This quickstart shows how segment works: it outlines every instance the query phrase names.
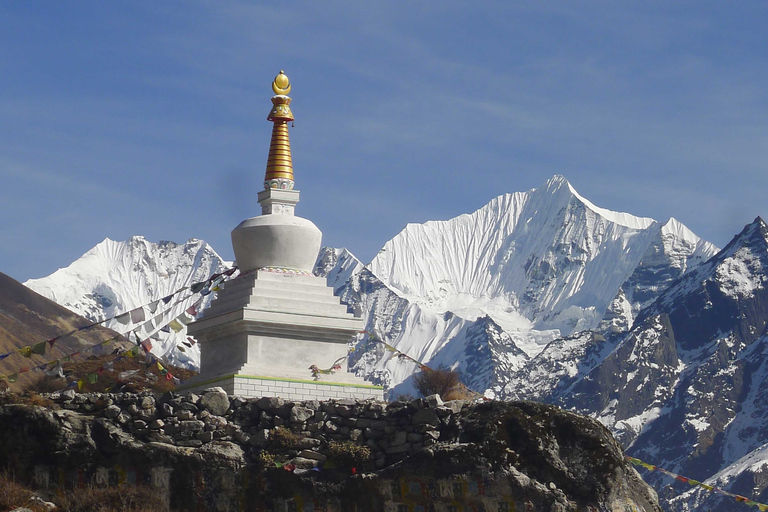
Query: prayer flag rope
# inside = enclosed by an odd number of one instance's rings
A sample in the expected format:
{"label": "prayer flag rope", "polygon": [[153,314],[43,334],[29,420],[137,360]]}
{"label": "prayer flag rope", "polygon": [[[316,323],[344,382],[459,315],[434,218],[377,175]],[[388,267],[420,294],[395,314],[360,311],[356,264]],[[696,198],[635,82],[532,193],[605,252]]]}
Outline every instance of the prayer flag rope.
{"label": "prayer flag rope", "polygon": [[309,367],[312,374],[313,380],[319,380],[319,375],[324,374],[334,374],[338,370],[342,368],[340,363],[346,358],[346,356],[342,356],[335,361],[330,368],[326,369],[320,369],[314,364]]}
{"label": "prayer flag rope", "polygon": [[768,505],[756,502],[743,496],[735,494],[713,486],[711,486],[697,480],[685,477],[651,464],[649,464],[637,458],[625,456],[633,465],[642,467],[650,471],[654,471],[662,473],[674,479],[688,484],[692,487],[698,487],[710,492],[715,492],[735,499],[735,501],[743,503],[749,506],[757,507],[762,512],[768,511]]}
{"label": "prayer flag rope", "polygon": [[[216,291],[221,283],[236,272],[237,267],[233,267],[223,272],[212,274],[207,280],[195,283],[187,287],[182,288],[160,299],[155,300],[126,312],[115,315],[96,322],[90,323],[36,344],[11,351],[0,355],[1,361],[15,352],[29,359],[33,354],[44,355],[46,342],[53,348],[56,341],[81,331],[89,329],[114,319],[125,326],[131,323],[140,323],[146,320],[145,307],[152,315],[156,312],[160,301],[167,305],[172,300],[174,296],[188,289],[194,293],[202,293],[204,297],[212,291]],[[177,301],[174,305],[181,302]]]}
{"label": "prayer flag rope", "polygon": [[[142,341],[139,335],[135,331],[148,325],[156,332],[160,329],[156,326],[163,317],[177,305],[193,297],[195,293],[201,293],[207,290],[218,290],[221,283],[236,272],[237,267],[233,267],[223,272],[214,274],[206,280],[181,289],[169,295],[145,305],[101,321],[89,324],[47,340],[0,355],[0,360],[3,360],[14,353],[18,353],[25,358],[31,358],[33,354],[45,355],[47,343],[52,349],[56,341],[80,331],[88,329],[112,319],[127,325],[128,322],[122,322],[119,318],[130,318],[131,323],[144,322],[132,329],[95,344],[79,351],[65,355],[61,359],[66,361],[82,352],[98,350],[109,342],[123,336],[130,338],[130,332],[136,336],[137,343],[151,350],[151,343],[148,338]],[[162,330],[169,326],[178,332],[189,322],[185,315],[191,315],[190,311],[197,312],[197,308],[201,302],[202,298],[181,314],[162,327]],[[187,289],[193,289],[197,290],[191,294],[178,300],[166,310],[147,321],[144,310],[145,306],[153,314],[157,311],[160,301],[167,305],[178,294]],[[18,375],[32,370],[44,370],[48,365],[55,364],[59,359],[54,359],[33,367],[24,366],[8,376],[0,374],[0,380],[5,379],[12,383],[18,381]],[[250,273],[246,272],[237,277]]]}

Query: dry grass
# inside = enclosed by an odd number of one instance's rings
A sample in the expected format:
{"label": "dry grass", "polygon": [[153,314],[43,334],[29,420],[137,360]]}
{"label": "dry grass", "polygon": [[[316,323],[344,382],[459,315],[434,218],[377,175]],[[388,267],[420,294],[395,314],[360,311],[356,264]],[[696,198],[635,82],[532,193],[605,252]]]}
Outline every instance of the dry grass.
{"label": "dry grass", "polygon": [[20,404],[38,406],[53,409],[58,409],[59,407],[50,399],[35,392],[26,392],[21,394],[10,392],[0,393],[0,405],[7,405]]}
{"label": "dry grass", "polygon": [[130,512],[163,512],[167,510],[163,502],[154,490],[145,486],[118,486],[105,488],[85,487],[66,492],[55,500],[61,511],[66,512],[111,512],[115,511]]}
{"label": "dry grass", "polygon": [[7,511],[12,510],[18,507],[24,507],[28,508],[34,512],[47,512],[47,509],[35,503],[31,503],[30,500],[34,494],[31,490],[16,482],[15,479],[6,473],[0,473],[0,510]]}
{"label": "dry grass", "polygon": [[[167,512],[166,507],[155,491],[146,486],[119,486],[104,488],[87,487],[75,489],[61,493],[52,500],[57,506],[57,511],[64,512]],[[18,507],[25,507],[35,512],[45,512],[49,511],[41,504],[30,500],[36,494],[30,489],[20,484],[10,475],[6,473],[0,473],[0,511],[12,510]]]}

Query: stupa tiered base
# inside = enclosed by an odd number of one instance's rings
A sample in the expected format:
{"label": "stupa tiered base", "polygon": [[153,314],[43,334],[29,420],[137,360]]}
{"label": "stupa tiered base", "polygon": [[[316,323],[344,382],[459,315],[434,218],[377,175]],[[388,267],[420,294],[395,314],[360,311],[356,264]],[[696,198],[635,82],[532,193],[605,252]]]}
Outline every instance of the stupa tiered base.
{"label": "stupa tiered base", "polygon": [[[347,343],[363,328],[362,320],[349,313],[322,278],[274,269],[253,271],[225,284],[202,317],[188,326],[189,334],[196,337],[201,347],[201,373],[180,389],[192,391],[218,386],[230,394],[248,397],[275,396],[293,400],[341,398],[383,399],[383,387],[370,385],[346,370]],[[320,369],[328,369],[338,362],[341,367],[331,374],[322,374],[314,381],[309,366],[315,365]]]}

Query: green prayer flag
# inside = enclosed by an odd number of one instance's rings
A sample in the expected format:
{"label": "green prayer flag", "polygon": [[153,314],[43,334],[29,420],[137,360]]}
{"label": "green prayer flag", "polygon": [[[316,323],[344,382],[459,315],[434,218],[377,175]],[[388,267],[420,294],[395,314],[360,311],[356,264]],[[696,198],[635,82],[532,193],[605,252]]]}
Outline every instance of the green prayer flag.
{"label": "green prayer flag", "polygon": [[18,379],[18,374],[16,373],[9,375],[7,378],[9,382],[13,383],[17,381]]}
{"label": "green prayer flag", "polygon": [[45,354],[46,346],[47,342],[43,341],[44,342],[41,342],[31,346],[31,348],[32,352],[39,355],[43,355]]}
{"label": "green prayer flag", "polygon": [[98,376],[96,373],[92,373],[87,375],[87,379],[89,383],[94,384],[98,381]]}

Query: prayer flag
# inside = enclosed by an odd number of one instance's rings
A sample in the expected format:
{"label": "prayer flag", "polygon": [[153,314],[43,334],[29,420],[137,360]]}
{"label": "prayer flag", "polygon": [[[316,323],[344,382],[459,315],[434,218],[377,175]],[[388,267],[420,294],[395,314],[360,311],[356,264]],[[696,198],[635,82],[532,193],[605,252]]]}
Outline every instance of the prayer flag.
{"label": "prayer flag", "polygon": [[173,294],[162,298],[162,301],[165,303],[163,304],[168,304],[172,299],[173,298]]}
{"label": "prayer flag", "polygon": [[9,375],[7,378],[8,381],[12,383],[16,382],[18,379],[18,373],[16,373]]}
{"label": "prayer flag", "polygon": [[178,319],[173,319],[168,325],[168,327],[174,330],[174,332],[179,332],[185,327],[180,323],[179,323]]}
{"label": "prayer flag", "polygon": [[116,321],[123,325],[127,325],[130,321],[130,314],[131,313],[127,312],[126,313],[119,315],[115,318]]}
{"label": "prayer flag", "polygon": [[130,312],[130,316],[132,323],[139,323],[144,321],[146,317],[144,311],[142,307],[138,307]]}
{"label": "prayer flag", "polygon": [[43,341],[31,346],[32,352],[39,355],[44,355],[45,353],[47,341]]}
{"label": "prayer flag", "polygon": [[52,338],[47,340],[47,343],[52,347],[59,338],[59,336]]}
{"label": "prayer flag", "polygon": [[152,348],[152,345],[150,340],[148,338],[141,343],[141,347],[145,350],[146,353],[150,353]]}
{"label": "prayer flag", "polygon": [[85,383],[84,380],[81,379],[77,381],[77,384],[78,390],[82,390],[84,386]]}
{"label": "prayer flag", "polygon": [[98,375],[95,373],[90,373],[92,374],[88,374],[87,377],[89,383],[94,384],[98,381]]}
{"label": "prayer flag", "polygon": [[190,291],[193,293],[197,293],[201,291],[205,287],[206,283],[207,282],[199,282],[192,284],[190,287]]}
{"label": "prayer flag", "polygon": [[64,370],[61,366],[61,362],[57,359],[52,367],[46,370],[45,369],[45,374],[50,377],[60,377],[58,378],[64,377]]}
{"label": "prayer flag", "polygon": [[20,369],[19,368],[18,373],[25,373],[30,371],[30,367],[24,367]]}
{"label": "prayer flag", "polygon": [[186,349],[181,345],[177,345],[177,349],[182,352],[186,352]]}
{"label": "prayer flag", "polygon": [[188,336],[187,339],[191,344],[191,345],[195,345],[196,344],[196,340],[193,338]]}
{"label": "prayer flag", "polygon": [[193,317],[195,317],[197,314],[196,306],[194,303],[193,305],[186,309],[186,313]]}
{"label": "prayer flag", "polygon": [[23,357],[30,358],[33,352],[31,346],[25,347],[21,348],[23,349],[19,349],[19,352]]}
{"label": "prayer flag", "polygon": [[150,313],[154,314],[156,311],[158,307],[160,301],[158,300],[152,302],[147,306],[150,312]]}
{"label": "prayer flag", "polygon": [[1,354],[0,356],[0,360],[2,360],[8,357],[11,353],[4,353],[6,354]]}
{"label": "prayer flag", "polygon": [[167,372],[165,376],[166,378],[166,380],[173,380],[175,379],[173,375],[169,372]]}

